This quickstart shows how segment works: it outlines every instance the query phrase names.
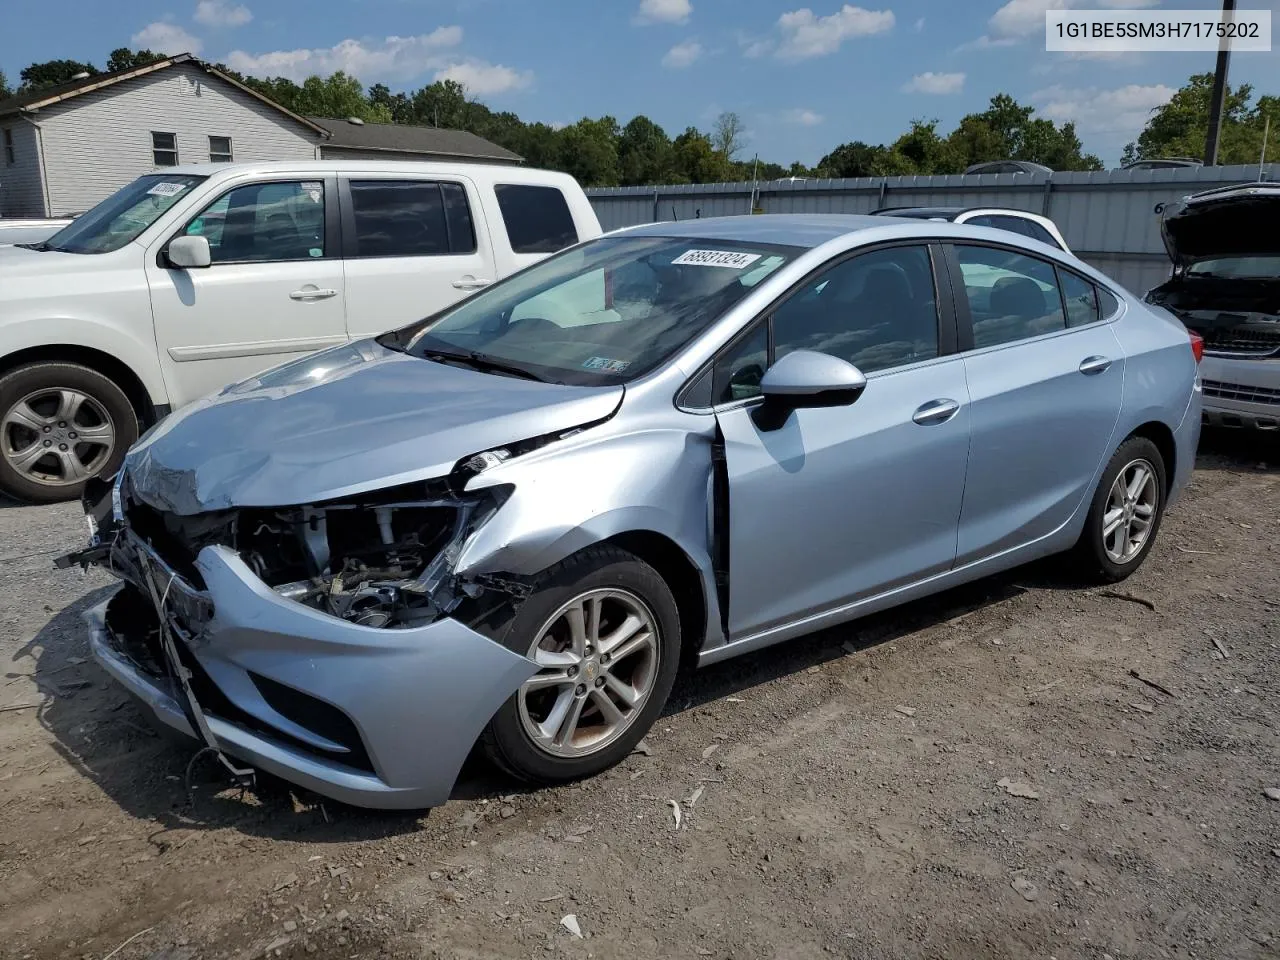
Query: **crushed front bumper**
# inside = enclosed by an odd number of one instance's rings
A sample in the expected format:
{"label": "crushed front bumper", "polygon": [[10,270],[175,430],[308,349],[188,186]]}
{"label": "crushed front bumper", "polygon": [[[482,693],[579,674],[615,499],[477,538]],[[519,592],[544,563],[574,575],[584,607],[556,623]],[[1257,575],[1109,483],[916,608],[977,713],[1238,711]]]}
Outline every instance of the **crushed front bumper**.
{"label": "crushed front bumper", "polygon": [[384,629],[349,623],[278,595],[258,579],[234,551],[217,545],[203,548],[194,564],[204,583],[200,590],[170,568],[126,529],[114,541],[113,566],[126,582],[119,592],[87,613],[93,654],[102,667],[173,729],[200,739],[184,694],[156,641],[160,626],[143,577],[151,576],[197,703],[198,718],[225,754],[336,800],[363,807],[413,809],[445,803],[468,752],[495,711],[537,668],[535,664],[448,617],[412,629]]}

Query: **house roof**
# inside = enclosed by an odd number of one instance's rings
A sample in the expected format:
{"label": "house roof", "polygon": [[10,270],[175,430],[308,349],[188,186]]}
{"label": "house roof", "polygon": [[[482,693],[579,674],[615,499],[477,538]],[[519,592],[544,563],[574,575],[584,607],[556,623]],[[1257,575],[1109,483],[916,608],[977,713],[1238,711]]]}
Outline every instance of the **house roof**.
{"label": "house roof", "polygon": [[327,137],[329,132],[323,127],[286,109],[278,103],[217,70],[189,53],[182,53],[144,65],[106,73],[100,73],[62,84],[16,95],[0,101],[0,117],[17,113],[32,112],[123,81],[163,70],[182,63],[192,63],[211,75],[239,89],[313,131]]}
{"label": "house roof", "polygon": [[466,158],[474,160],[497,161],[511,163],[520,162],[523,158],[517,154],[467,131],[397,124],[363,123],[309,116],[310,122],[325,129],[331,136],[324,146],[328,148],[341,148]]}

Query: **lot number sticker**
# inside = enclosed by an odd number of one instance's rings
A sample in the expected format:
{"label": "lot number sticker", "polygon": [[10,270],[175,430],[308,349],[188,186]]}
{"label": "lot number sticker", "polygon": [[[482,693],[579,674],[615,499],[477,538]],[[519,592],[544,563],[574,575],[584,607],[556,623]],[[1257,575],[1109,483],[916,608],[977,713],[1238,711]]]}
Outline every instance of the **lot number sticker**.
{"label": "lot number sticker", "polygon": [[178,195],[188,187],[186,183],[161,182],[156,184],[147,191],[148,194],[163,197],[172,197]]}
{"label": "lot number sticker", "polygon": [[690,265],[720,267],[735,269],[742,269],[760,259],[760,255],[738,252],[695,249],[687,251],[672,261],[672,265]]}

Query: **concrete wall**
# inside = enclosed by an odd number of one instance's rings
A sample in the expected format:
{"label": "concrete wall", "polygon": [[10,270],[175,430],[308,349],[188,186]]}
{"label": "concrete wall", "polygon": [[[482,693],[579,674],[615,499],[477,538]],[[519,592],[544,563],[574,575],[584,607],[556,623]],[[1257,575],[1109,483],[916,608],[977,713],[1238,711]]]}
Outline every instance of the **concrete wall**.
{"label": "concrete wall", "polygon": [[[839,180],[775,181],[758,184],[756,206],[766,213],[832,213],[865,214],[886,206],[1003,206],[1036,212],[1052,218],[1075,254],[1139,295],[1169,276],[1169,262],[1160,237],[1156,206],[1202,190],[1259,179],[1258,165],[1147,171],[1058,172],[1050,176],[1015,174],[960,176],[866,178]],[[737,183],[588,189],[588,195],[605,231],[650,222],[749,214],[752,183]],[[1268,164],[1264,172],[1267,180],[1280,180],[1280,164]]]}

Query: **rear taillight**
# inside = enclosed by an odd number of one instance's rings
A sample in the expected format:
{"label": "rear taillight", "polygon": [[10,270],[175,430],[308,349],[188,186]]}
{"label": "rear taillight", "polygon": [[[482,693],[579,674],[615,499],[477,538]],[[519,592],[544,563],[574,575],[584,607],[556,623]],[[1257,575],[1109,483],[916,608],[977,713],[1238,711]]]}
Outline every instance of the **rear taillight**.
{"label": "rear taillight", "polygon": [[1204,338],[1193,332],[1189,333],[1191,349],[1196,363],[1199,364],[1203,358],[1204,350]]}

